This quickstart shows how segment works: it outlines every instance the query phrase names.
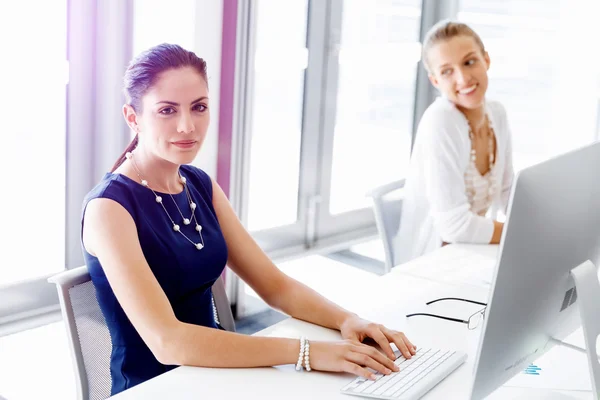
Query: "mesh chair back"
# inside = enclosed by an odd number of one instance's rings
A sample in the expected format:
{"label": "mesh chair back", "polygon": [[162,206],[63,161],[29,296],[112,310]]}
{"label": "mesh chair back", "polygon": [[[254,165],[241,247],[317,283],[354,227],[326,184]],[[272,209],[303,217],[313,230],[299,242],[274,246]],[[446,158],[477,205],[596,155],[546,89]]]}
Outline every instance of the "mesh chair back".
{"label": "mesh chair back", "polygon": [[[49,281],[57,285],[62,314],[68,333],[68,340],[75,369],[78,400],[102,400],[110,397],[112,384],[110,370],[110,360],[112,349],[112,344],[109,331],[97,300],[95,288],[91,280],[86,265],[59,274],[50,278]],[[235,324],[221,276],[213,286],[213,302],[216,318],[227,331],[235,331]]]}
{"label": "mesh chair back", "polygon": [[84,400],[96,400],[109,398],[111,393],[110,357],[112,349],[112,345],[109,332],[97,300],[95,288],[91,280],[86,265],[60,273],[50,278],[49,282],[55,283],[57,287],[63,320],[67,328],[68,342],[75,371],[77,398]]}
{"label": "mesh chair back", "polygon": [[103,315],[99,307],[93,282],[89,281],[70,288],[69,293],[74,319],[79,350],[84,365],[80,372],[86,380],[88,397],[89,400],[103,400],[110,396],[112,384],[110,370],[110,362],[112,347],[111,338]]}
{"label": "mesh chair back", "polygon": [[212,288],[214,309],[215,313],[215,318],[226,331],[235,332],[235,324],[234,319],[226,292],[224,282],[222,277],[218,277],[220,278],[214,283]]}

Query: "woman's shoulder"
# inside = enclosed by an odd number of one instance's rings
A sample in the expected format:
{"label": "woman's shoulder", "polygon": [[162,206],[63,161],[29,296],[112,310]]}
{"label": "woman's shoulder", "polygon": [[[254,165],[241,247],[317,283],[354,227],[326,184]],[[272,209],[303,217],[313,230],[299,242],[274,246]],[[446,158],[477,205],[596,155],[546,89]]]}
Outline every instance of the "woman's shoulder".
{"label": "woman's shoulder", "polygon": [[193,179],[192,184],[200,190],[204,191],[212,197],[212,178],[202,169],[198,167],[192,165],[186,164],[188,165],[181,165],[181,170],[184,175],[189,179],[189,178]]}
{"label": "woman's shoulder", "polygon": [[505,119],[506,117],[506,110],[504,106],[500,101],[494,100],[487,100],[486,103],[488,109],[496,118],[500,118]]}
{"label": "woman's shoulder", "polygon": [[189,164],[184,164],[179,168],[184,171],[194,175],[200,178],[201,179],[207,180],[211,180],[211,178],[208,173],[207,173],[202,169],[193,165]]}
{"label": "woman's shoulder", "polygon": [[96,198],[113,197],[117,196],[118,197],[123,196],[130,197],[131,189],[129,184],[125,178],[119,174],[106,173],[101,180],[97,183],[95,187],[88,192],[85,198],[86,202]]}
{"label": "woman's shoulder", "polygon": [[135,196],[133,192],[136,188],[132,186],[139,185],[127,177],[120,174],[106,173],[93,189],[88,192],[83,201],[83,210],[85,211],[88,203],[93,200],[101,198],[113,200],[125,208],[134,217],[134,210]]}
{"label": "woman's shoulder", "polygon": [[439,125],[443,125],[449,123],[455,123],[464,119],[462,114],[451,101],[442,96],[438,96],[426,110],[423,115],[422,120]]}
{"label": "woman's shoulder", "polygon": [[458,110],[454,104],[445,98],[440,96],[426,109],[419,123],[418,135],[428,142],[428,145],[436,144],[441,145],[442,143],[458,145],[464,135],[460,135],[459,131],[468,130],[468,125],[465,118],[462,113]]}
{"label": "woman's shoulder", "polygon": [[508,130],[508,120],[507,113],[506,109],[502,103],[496,100],[487,100],[486,105],[487,109],[492,121],[492,126],[495,128],[496,134],[504,135]]}

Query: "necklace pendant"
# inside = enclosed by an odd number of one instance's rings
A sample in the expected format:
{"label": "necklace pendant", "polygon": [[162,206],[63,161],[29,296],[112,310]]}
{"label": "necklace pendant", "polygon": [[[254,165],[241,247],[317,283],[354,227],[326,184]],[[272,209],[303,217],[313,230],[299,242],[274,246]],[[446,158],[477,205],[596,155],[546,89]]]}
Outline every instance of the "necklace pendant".
{"label": "necklace pendant", "polygon": [[202,230],[202,226],[198,224],[196,224],[196,231],[200,232]]}
{"label": "necklace pendant", "polygon": [[173,230],[177,232],[181,231],[180,230],[180,226],[176,224],[173,225]]}
{"label": "necklace pendant", "polygon": [[160,196],[156,196],[155,200],[156,200],[157,203],[162,203],[162,197]]}
{"label": "necklace pendant", "polygon": [[188,218],[184,218],[183,220],[183,224],[185,225],[189,225],[190,224],[190,220]]}
{"label": "necklace pendant", "polygon": [[199,250],[200,250],[204,247],[202,243],[198,243],[194,246]]}

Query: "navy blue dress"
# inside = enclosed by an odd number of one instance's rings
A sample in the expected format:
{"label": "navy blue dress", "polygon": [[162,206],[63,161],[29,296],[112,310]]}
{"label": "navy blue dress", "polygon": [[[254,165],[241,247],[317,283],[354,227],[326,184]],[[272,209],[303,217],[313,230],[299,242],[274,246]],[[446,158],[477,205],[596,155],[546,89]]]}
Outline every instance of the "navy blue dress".
{"label": "navy blue dress", "polygon": [[[95,198],[106,198],[114,200],[124,207],[133,218],[144,255],[154,275],[167,296],[177,318],[184,322],[218,329],[213,313],[211,288],[224,269],[227,259],[227,247],[212,204],[212,184],[208,174],[197,168],[185,165],[180,168],[181,175],[187,179],[187,185],[193,201],[197,206],[195,211],[196,219],[202,227],[205,247],[199,250],[178,232],[174,231],[170,221],[150,189],[121,174],[106,174],[100,182],[86,197],[83,204],[83,214],[89,201]],[[99,304],[107,323],[112,342],[111,366],[112,396],[176,367],[159,363],[131,323],[113,293],[99,260],[83,249],[85,260],[95,287]],[[183,233],[194,242],[201,242],[193,221],[187,226],[183,224],[182,219],[169,194],[157,193],[163,198],[163,203],[172,219],[179,225]],[[192,215],[185,191],[172,196],[185,217]]]}

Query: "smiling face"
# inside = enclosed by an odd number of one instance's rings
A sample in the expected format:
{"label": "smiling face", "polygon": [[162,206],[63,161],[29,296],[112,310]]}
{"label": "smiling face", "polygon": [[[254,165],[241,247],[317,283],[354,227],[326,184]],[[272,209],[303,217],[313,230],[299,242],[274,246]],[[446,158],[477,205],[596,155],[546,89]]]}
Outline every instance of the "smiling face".
{"label": "smiling face", "polygon": [[466,35],[460,35],[435,43],[427,52],[427,64],[431,83],[446,97],[460,108],[469,109],[476,109],[483,105],[488,85],[487,71],[490,65],[490,60],[488,54],[482,50],[473,37]]}
{"label": "smiling face", "polygon": [[174,164],[189,164],[194,160],[199,151],[206,136],[210,119],[207,81],[192,66],[163,71],[142,98],[142,111],[138,113],[129,105],[124,105],[124,116],[129,125],[138,132],[140,145],[144,146],[145,150],[158,157]]}

